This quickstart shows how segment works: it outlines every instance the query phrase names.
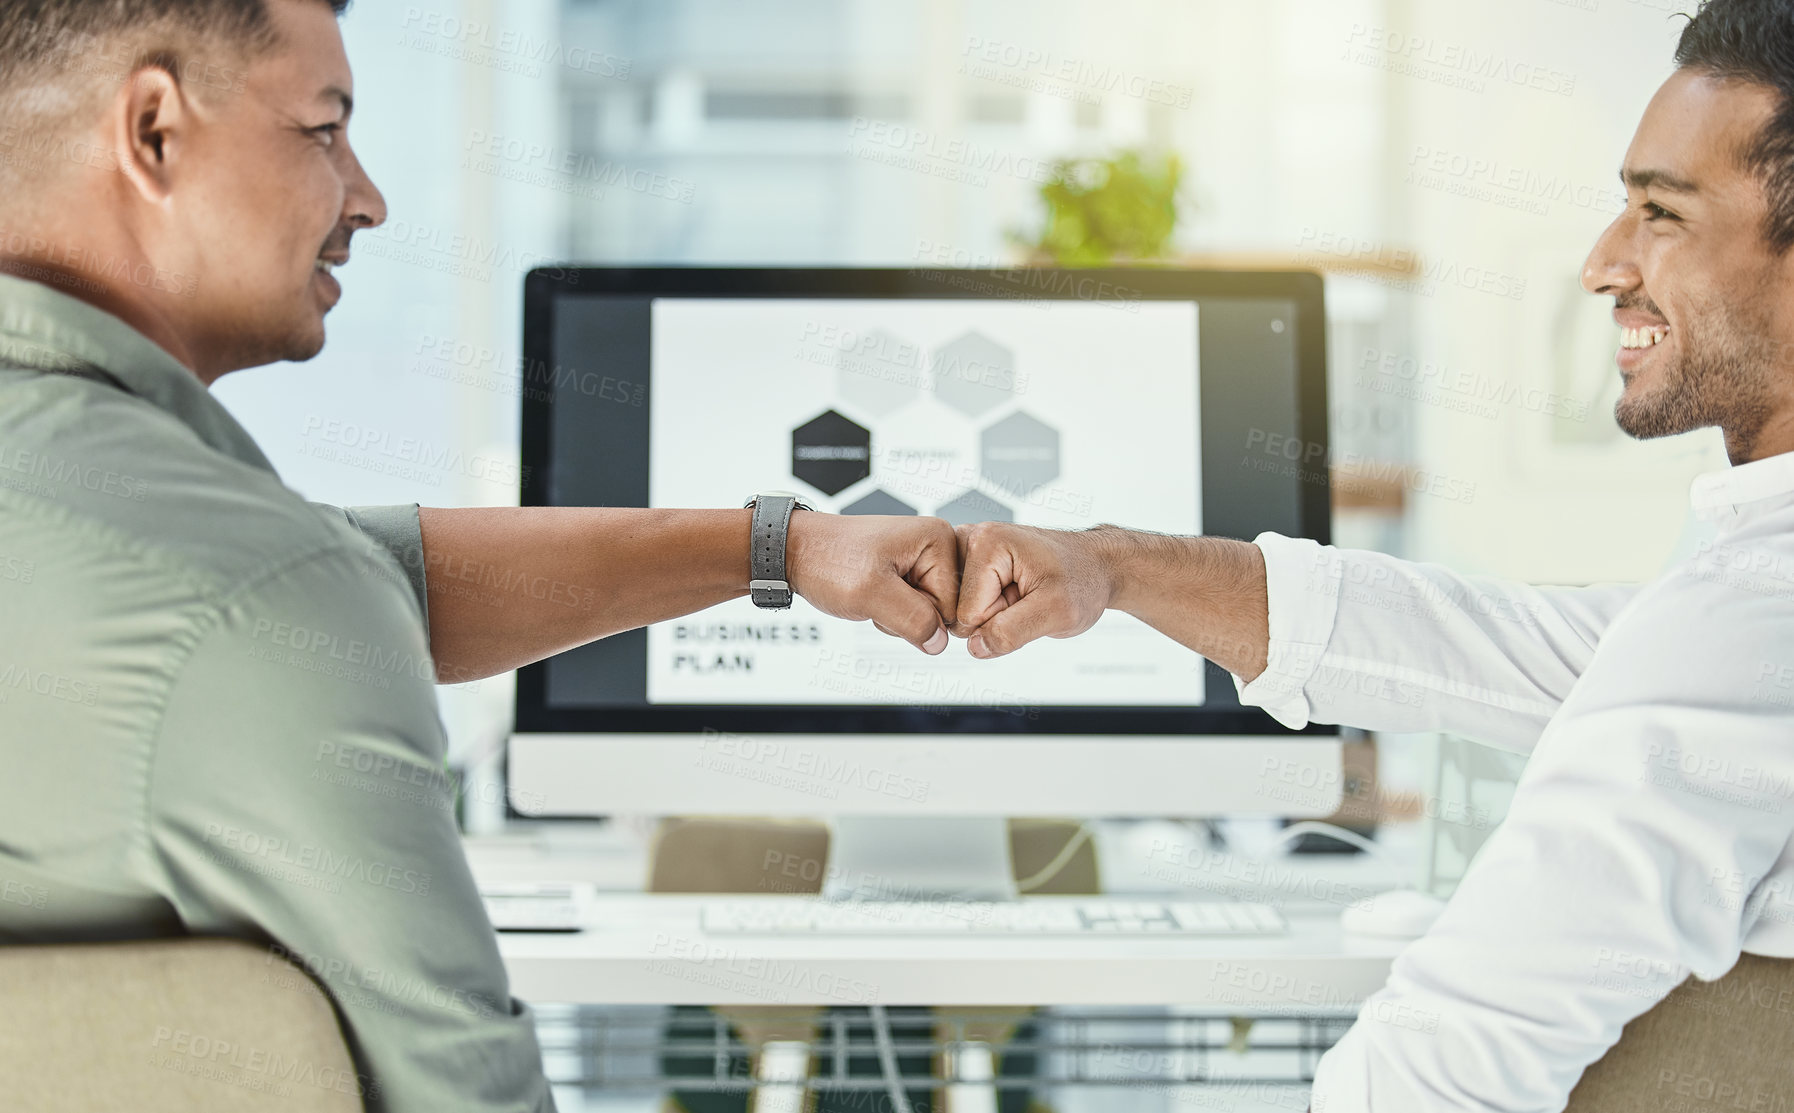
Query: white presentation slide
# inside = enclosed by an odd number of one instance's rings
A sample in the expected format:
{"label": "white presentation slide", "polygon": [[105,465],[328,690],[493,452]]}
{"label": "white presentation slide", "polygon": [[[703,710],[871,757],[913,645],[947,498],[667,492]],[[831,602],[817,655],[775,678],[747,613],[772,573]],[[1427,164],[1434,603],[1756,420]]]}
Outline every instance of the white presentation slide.
{"label": "white presentation slide", "polygon": [[[659,299],[652,304],[650,498],[653,507],[729,507],[758,490],[794,490],[819,510],[848,514],[924,514],[958,523],[997,520],[1071,530],[1106,522],[1188,535],[1201,530],[1198,308],[1194,302],[1099,303],[1086,301]],[[979,661],[957,640],[933,659],[870,626],[825,616],[800,598],[788,612],[763,611],[745,598],[648,629],[648,700],[653,704],[897,705],[942,710],[983,708],[1024,715],[1044,706],[1193,706],[1205,702],[1203,662],[1195,654],[1128,616],[1111,612],[1078,639],[1037,641],[1003,660]]]}

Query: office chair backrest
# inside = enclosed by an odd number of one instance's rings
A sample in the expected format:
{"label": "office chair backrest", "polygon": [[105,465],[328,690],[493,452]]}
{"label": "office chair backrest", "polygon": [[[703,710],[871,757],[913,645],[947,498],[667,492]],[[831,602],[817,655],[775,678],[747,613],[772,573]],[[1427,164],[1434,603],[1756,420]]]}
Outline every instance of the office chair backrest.
{"label": "office chair backrest", "polygon": [[309,975],[265,949],[230,940],[190,938],[147,942],[0,947],[0,1107],[41,1113],[89,1113],[95,1109],[147,1113],[362,1113],[364,1081],[358,1077],[331,1003]]}
{"label": "office chair backrest", "polygon": [[1746,954],[1722,979],[1709,983],[1690,978],[1661,1003],[1626,1026],[1619,1042],[1585,1072],[1564,1113],[1667,1113],[1672,1110],[1709,1109],[1786,1109],[1794,1090],[1794,961]]}

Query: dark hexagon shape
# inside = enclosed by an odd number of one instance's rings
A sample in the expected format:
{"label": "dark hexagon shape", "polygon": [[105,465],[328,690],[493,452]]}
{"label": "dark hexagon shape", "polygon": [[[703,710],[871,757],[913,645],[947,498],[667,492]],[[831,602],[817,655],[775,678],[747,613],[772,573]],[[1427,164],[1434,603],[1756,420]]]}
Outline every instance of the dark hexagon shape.
{"label": "dark hexagon shape", "polygon": [[1018,412],[999,421],[984,431],[981,437],[981,463],[984,477],[1005,491],[1018,495],[1029,494],[1058,477],[1060,473],[1060,436],[1057,430],[1024,412]]}
{"label": "dark hexagon shape", "polygon": [[934,352],[931,363],[935,394],[941,401],[969,417],[978,417],[1013,397],[1016,389],[1016,358],[1009,348],[975,331],[969,332],[942,346]]}
{"label": "dark hexagon shape", "polygon": [[830,410],[799,427],[792,433],[792,475],[827,495],[837,494],[870,475],[870,431],[834,411]]}
{"label": "dark hexagon shape", "polygon": [[913,507],[882,490],[875,490],[839,511],[843,515],[892,515],[915,516],[919,511]]}
{"label": "dark hexagon shape", "polygon": [[969,490],[938,509],[935,515],[955,526],[988,521],[999,522],[1014,522],[1014,515],[1010,509],[979,491]]}

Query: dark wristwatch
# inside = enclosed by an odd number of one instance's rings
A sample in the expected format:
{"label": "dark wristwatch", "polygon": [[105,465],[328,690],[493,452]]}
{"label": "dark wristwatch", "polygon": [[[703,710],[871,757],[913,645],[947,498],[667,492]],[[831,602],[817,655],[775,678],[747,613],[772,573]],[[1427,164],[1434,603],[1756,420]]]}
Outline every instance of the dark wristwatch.
{"label": "dark wristwatch", "polygon": [[793,594],[787,577],[787,548],[790,517],[794,510],[810,510],[814,509],[790,492],[764,492],[743,504],[754,509],[750,537],[750,596],[755,606],[765,609],[783,610],[792,606]]}

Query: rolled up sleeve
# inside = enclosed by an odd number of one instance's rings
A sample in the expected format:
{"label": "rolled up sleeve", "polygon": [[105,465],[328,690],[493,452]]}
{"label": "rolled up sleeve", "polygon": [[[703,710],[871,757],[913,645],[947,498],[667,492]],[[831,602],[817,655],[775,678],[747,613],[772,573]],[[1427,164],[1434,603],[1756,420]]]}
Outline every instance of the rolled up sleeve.
{"label": "rolled up sleeve", "polygon": [[1269,632],[1268,664],[1264,672],[1249,682],[1233,677],[1242,705],[1260,707],[1285,727],[1298,730],[1308,725],[1313,711],[1305,690],[1328,646],[1338,607],[1341,566],[1339,551],[1306,539],[1294,539],[1264,532],[1253,541],[1262,552],[1266,570]]}

